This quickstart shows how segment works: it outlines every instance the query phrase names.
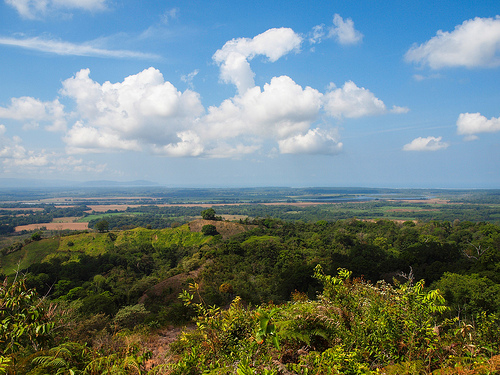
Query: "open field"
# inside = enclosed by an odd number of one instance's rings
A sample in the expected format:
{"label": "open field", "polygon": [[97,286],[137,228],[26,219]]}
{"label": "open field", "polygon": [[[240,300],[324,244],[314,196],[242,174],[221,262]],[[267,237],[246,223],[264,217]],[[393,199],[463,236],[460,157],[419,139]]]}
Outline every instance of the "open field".
{"label": "open field", "polygon": [[88,222],[72,222],[70,223],[44,223],[16,226],[15,229],[16,232],[20,232],[24,230],[29,231],[38,230],[42,228],[46,228],[48,230],[83,230],[88,229]]}

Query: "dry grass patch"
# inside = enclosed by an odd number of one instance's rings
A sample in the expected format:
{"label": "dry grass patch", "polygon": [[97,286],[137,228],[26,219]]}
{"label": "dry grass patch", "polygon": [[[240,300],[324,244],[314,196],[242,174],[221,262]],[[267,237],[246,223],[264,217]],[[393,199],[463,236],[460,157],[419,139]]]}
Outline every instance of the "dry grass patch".
{"label": "dry grass patch", "polygon": [[15,227],[15,232],[20,232],[24,230],[29,231],[38,230],[42,228],[46,228],[48,230],[83,230],[88,229],[88,223],[78,223],[72,222],[70,223],[45,223],[35,224],[23,225]]}

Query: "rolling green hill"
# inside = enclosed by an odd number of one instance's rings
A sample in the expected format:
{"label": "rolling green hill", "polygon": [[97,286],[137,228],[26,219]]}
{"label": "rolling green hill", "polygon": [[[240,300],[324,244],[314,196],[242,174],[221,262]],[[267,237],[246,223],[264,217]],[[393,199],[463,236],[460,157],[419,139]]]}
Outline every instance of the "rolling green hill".
{"label": "rolling green hill", "polygon": [[102,233],[81,233],[62,237],[46,238],[39,241],[33,241],[23,246],[18,250],[0,257],[0,273],[11,275],[17,270],[27,269],[31,264],[36,263],[48,262],[52,259],[57,258],[67,261],[76,261],[80,255],[87,255],[93,257],[99,256],[119,248],[143,248],[149,246],[156,248],[167,248],[173,245],[184,247],[198,246],[210,240],[210,237],[206,237],[202,234],[197,232],[191,232],[187,224],[176,228],[170,228],[154,230],[139,228],[126,231]]}

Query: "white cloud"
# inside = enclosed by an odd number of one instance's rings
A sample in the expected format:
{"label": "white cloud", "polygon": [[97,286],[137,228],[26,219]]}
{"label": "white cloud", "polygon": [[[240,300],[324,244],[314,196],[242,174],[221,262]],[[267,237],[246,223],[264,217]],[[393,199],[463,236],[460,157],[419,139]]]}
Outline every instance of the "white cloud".
{"label": "white cloud", "polygon": [[341,152],[343,145],[338,139],[336,132],[328,132],[317,128],[315,129],[311,129],[304,135],[300,134],[283,140],[278,141],[280,152],[286,154],[319,154],[334,155]]}
{"label": "white cloud", "polygon": [[446,67],[465,67],[469,68],[478,67],[495,67],[500,65],[500,57],[498,56],[500,49],[500,15],[493,18],[476,18],[465,21],[460,25],[456,26],[454,31],[450,32],[439,30],[435,36],[426,42],[418,46],[413,46],[405,55],[406,61],[424,65],[428,65],[433,69],[438,69]]}
{"label": "white cloud", "polygon": [[22,139],[16,136],[11,138],[5,137],[6,129],[4,125],[0,125],[0,159],[4,168],[19,167],[36,167],[48,165],[48,159],[45,151],[37,153],[33,151],[26,150],[24,146],[22,146]]}
{"label": "white cloud", "polygon": [[98,152],[118,150],[129,150],[140,151],[141,149],[139,143],[135,140],[124,139],[121,134],[111,129],[100,130],[94,127],[84,125],[82,122],[77,122],[67,133],[63,139],[67,145],[67,153],[79,153]]}
{"label": "white cloud", "polygon": [[449,143],[441,141],[443,137],[433,137],[431,136],[426,138],[420,137],[415,139],[411,142],[405,145],[403,148],[404,151],[435,151],[449,147]]}
{"label": "white cloud", "polygon": [[68,174],[85,172],[102,173],[106,171],[106,164],[99,164],[91,161],[87,162],[81,159],[76,159],[71,156],[53,153],[49,153],[43,149],[39,151],[29,150],[24,146],[21,138],[17,136],[10,138],[5,136],[6,128],[4,125],[0,125],[0,171],[7,173],[12,173],[21,174],[25,172],[34,173],[39,173],[45,176],[50,173],[64,173]]}
{"label": "white cloud", "polygon": [[382,100],[376,98],[374,94],[367,89],[358,87],[353,81],[347,81],[342,88],[338,88],[332,83],[329,91],[324,96],[324,103],[325,109],[330,115],[339,119],[343,117],[350,118],[356,118],[366,116],[378,115],[386,113],[387,111],[386,107]]}
{"label": "white cloud", "polygon": [[109,150],[137,150],[142,149],[142,145],[158,145],[162,146],[178,140],[177,133],[185,130],[186,124],[192,124],[197,117],[203,113],[203,108],[199,100],[199,95],[193,91],[187,90],[181,93],[169,82],[164,80],[163,76],[157,69],[149,68],[137,74],[125,78],[123,82],[114,83],[106,82],[102,85],[94,81],[89,77],[90,71],[86,69],[81,70],[73,77],[63,81],[63,88],[60,93],[76,101],[76,115],[79,120],[67,134],[64,139],[72,152],[93,152]]}
{"label": "white cloud", "polygon": [[488,119],[484,116],[479,113],[463,113],[459,115],[456,125],[457,125],[457,134],[466,136],[466,140],[474,140],[478,138],[475,134],[482,133],[489,133],[500,132],[500,118],[494,118]]}
{"label": "white cloud", "polygon": [[306,131],[316,119],[321,107],[321,93],[310,87],[303,88],[287,76],[273,77],[269,84],[265,84],[262,91],[259,86],[246,91],[244,95],[225,100],[219,107],[210,107],[207,115],[203,120],[203,127],[199,131],[210,139],[231,138],[243,135],[265,138],[280,139],[288,137],[293,134]]}
{"label": "white cloud", "polygon": [[65,130],[66,126],[64,107],[57,98],[51,102],[43,102],[37,99],[30,97],[22,97],[18,98],[12,98],[9,107],[0,107],[0,118],[4,118],[13,119],[19,121],[28,121],[25,128],[34,128],[38,127],[38,122],[41,121],[48,122],[46,129],[52,131],[61,131]]}
{"label": "white cloud", "polygon": [[172,20],[177,18],[179,13],[179,8],[173,8],[171,9],[166,11],[162,14],[161,19],[162,23],[167,24]]}
{"label": "white cloud", "polygon": [[322,39],[325,35],[325,27],[322,23],[321,25],[317,25],[313,27],[312,31],[309,34],[309,42],[312,44],[320,43]]}
{"label": "white cloud", "polygon": [[158,153],[173,157],[195,157],[201,155],[204,150],[204,146],[202,145],[200,137],[195,133],[191,131],[185,131],[183,132],[179,132],[177,135],[180,140],[177,142],[168,144],[162,147],[156,147],[155,150]]}
{"label": "white cloud", "polygon": [[258,144],[250,145],[246,145],[239,143],[233,146],[223,142],[219,142],[216,146],[209,150],[207,150],[206,155],[211,158],[231,158],[235,159],[240,158],[244,155],[255,153],[257,151],[262,147]]}
{"label": "white cloud", "polygon": [[237,88],[239,93],[242,94],[247,90],[255,86],[253,78],[254,74],[250,67],[249,60],[253,59],[256,55],[264,55],[272,62],[276,61],[281,57],[293,51],[298,51],[302,42],[302,38],[291,29],[287,28],[274,28],[256,36],[253,39],[245,38],[234,39],[225,43],[226,44],[213,55],[213,60],[220,65],[220,78],[227,83],[233,83]]}
{"label": "white cloud", "polygon": [[398,114],[404,114],[409,112],[410,110],[410,109],[406,107],[402,107],[394,105],[393,105],[390,111],[391,113]]}
{"label": "white cloud", "polygon": [[186,75],[182,75],[181,78],[182,81],[187,83],[188,87],[192,89],[193,87],[193,79],[198,75],[199,71],[200,70],[196,69],[194,71]]}
{"label": "white cloud", "polygon": [[354,22],[349,18],[344,21],[344,20],[339,14],[335,14],[333,20],[334,26],[330,28],[328,36],[337,40],[341,44],[347,45],[348,44],[355,44],[362,41],[363,34],[358,31],[354,28]]}
{"label": "white cloud", "polygon": [[113,50],[101,48],[92,45],[92,42],[81,44],[72,43],[59,40],[47,39],[36,37],[20,39],[16,38],[0,37],[0,44],[18,47],[48,53],[66,56],[90,56],[108,58],[122,58],[145,59],[159,59],[157,55],[132,51],[126,50]]}
{"label": "white cloud", "polygon": [[107,9],[107,0],[5,0],[5,3],[15,8],[21,17],[28,19],[37,19],[59,10],[64,9],[77,9],[89,11],[101,11]]}
{"label": "white cloud", "polygon": [[63,138],[67,146],[67,153],[119,151],[150,151],[157,154],[172,157],[234,157],[259,150],[266,141],[278,142],[282,151],[288,153],[319,153],[336,154],[342,147],[337,137],[330,132],[311,128],[323,110],[336,118],[368,116],[391,112],[404,114],[409,109],[395,106],[389,112],[382,101],[378,99],[367,89],[358,87],[352,82],[347,82],[342,89],[334,89],[324,94],[310,87],[303,88],[287,76],[275,77],[261,88],[257,86],[249,89],[243,94],[224,100],[220,106],[212,106],[205,112],[197,93],[189,90],[180,93],[170,82],[164,81],[162,73],[153,68],[149,68],[118,83],[105,82],[101,84],[92,80],[88,69],[81,70],[73,77],[63,81],[61,94],[75,101],[76,107],[72,116],[76,118],[76,122]]}

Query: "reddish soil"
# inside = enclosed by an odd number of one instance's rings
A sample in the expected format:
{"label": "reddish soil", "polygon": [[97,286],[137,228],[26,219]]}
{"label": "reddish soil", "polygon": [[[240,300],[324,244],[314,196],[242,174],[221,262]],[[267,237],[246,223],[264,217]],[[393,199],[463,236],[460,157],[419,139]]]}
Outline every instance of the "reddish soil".
{"label": "reddish soil", "polygon": [[171,358],[166,356],[168,352],[170,346],[178,337],[183,331],[188,331],[194,329],[194,326],[180,327],[175,327],[171,326],[171,327],[164,328],[159,330],[154,334],[153,334],[148,337],[148,341],[144,343],[144,346],[150,350],[152,354],[152,358],[146,362],[146,371],[150,371],[153,367],[167,363]]}

